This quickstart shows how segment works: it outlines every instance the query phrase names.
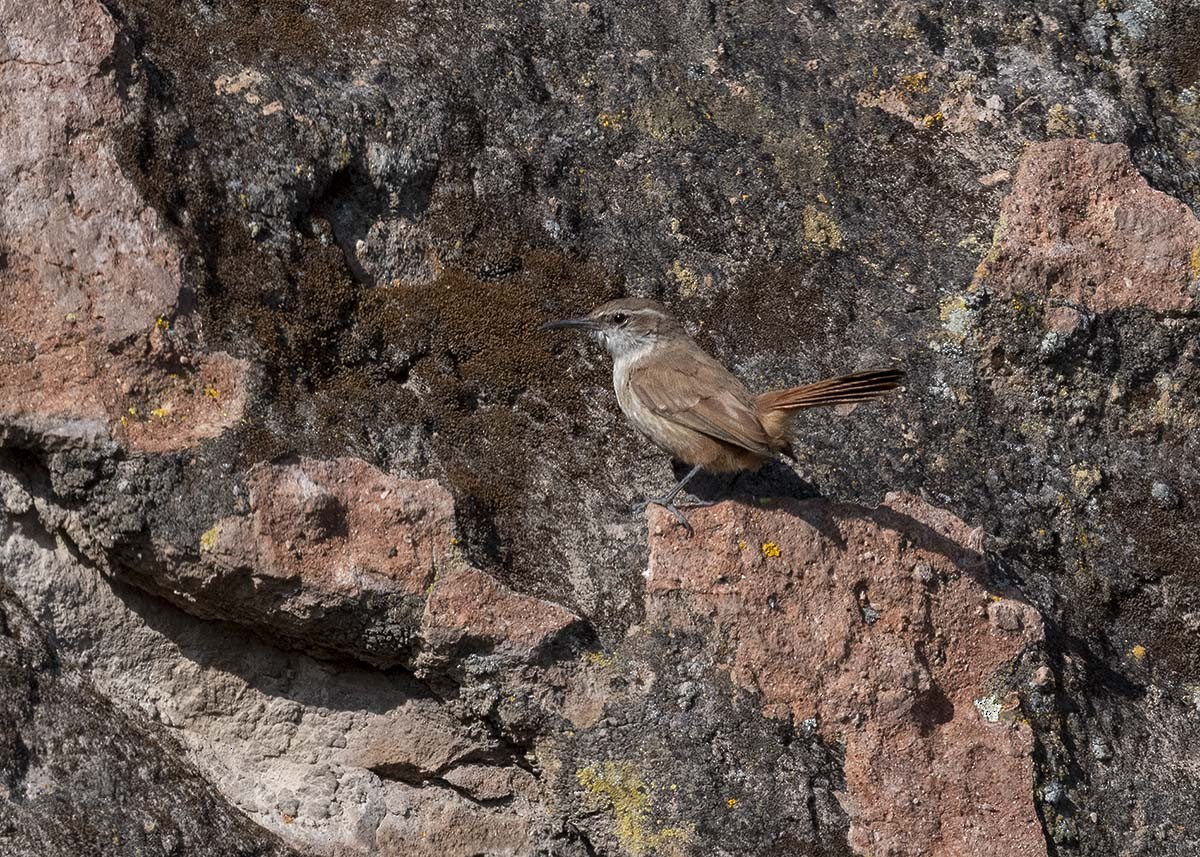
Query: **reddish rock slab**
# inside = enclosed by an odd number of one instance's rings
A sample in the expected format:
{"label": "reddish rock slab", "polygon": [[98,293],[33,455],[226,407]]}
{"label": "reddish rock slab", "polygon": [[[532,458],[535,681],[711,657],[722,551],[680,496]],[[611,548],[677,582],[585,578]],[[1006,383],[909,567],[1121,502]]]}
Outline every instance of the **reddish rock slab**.
{"label": "reddish rock slab", "polygon": [[486,572],[464,566],[456,566],[437,576],[426,603],[422,635],[427,644],[438,650],[453,650],[478,640],[489,646],[501,646],[522,651],[534,651],[542,643],[577,621],[577,617],[559,605],[515,593]]}
{"label": "reddish rock slab", "polygon": [[851,820],[850,843],[859,853],[882,857],[959,857],[971,854],[1017,857],[1045,855],[1045,840],[1033,803],[1032,735],[993,684],[997,670],[1044,636],[1039,614],[1014,593],[987,585],[981,555],[970,547],[977,538],[961,521],[914,498],[893,495],[877,510],[814,501],[784,501],[761,508],[725,503],[690,513],[697,535],[689,540],[662,510],[651,512],[647,623],[704,631],[738,684],[761,695],[765,715],[792,719],[799,728],[816,728],[826,739],[844,743],[847,792],[843,801]]}
{"label": "reddish rock slab", "polygon": [[977,270],[976,281],[985,283],[997,294],[1008,297],[1024,295],[1051,303],[1066,302],[1098,312],[1141,306],[1157,312],[1185,311],[1194,306],[1200,277],[1200,222],[1184,203],[1149,186],[1130,161],[1128,149],[1120,144],[1105,145],[1079,140],[1060,140],[1030,145],[1020,164],[1011,194],[1004,200],[993,248]]}
{"label": "reddish rock slab", "polygon": [[314,605],[346,595],[357,597],[367,594],[422,596],[438,571],[452,563],[454,512],[452,497],[434,481],[411,481],[394,478],[358,459],[317,460],[304,458],[290,464],[257,464],[248,474],[249,514],[222,519],[201,538],[200,549],[219,569],[249,571],[261,579],[298,581]]}
{"label": "reddish rock slab", "polygon": [[438,482],[397,479],[358,459],[319,460],[303,458],[291,463],[257,465],[247,476],[248,512],[221,519],[200,538],[201,567],[168,575],[166,581],[183,590],[195,610],[282,633],[302,643],[346,652],[379,664],[410,662],[418,653],[447,658],[467,642],[474,648],[527,656],[578,619],[561,606],[516,593],[486,573],[470,566],[457,550],[452,497]]}
{"label": "reddish rock slab", "polygon": [[182,255],[170,231],[119,168],[110,142],[125,110],[113,55],[118,30],[108,11],[96,0],[54,0],[39,4],[0,3],[0,118],[0,163],[0,434],[33,435],[47,442],[120,440],[133,449],[152,451],[180,450],[219,433],[242,417],[246,364],[226,356],[199,354],[189,333],[172,325],[182,283]]}

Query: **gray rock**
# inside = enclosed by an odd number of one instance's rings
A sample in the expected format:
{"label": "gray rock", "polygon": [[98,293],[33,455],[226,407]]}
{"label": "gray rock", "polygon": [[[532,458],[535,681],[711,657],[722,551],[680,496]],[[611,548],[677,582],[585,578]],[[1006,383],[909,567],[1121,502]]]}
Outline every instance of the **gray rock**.
{"label": "gray rock", "polygon": [[10,588],[0,581],[0,723],[4,724],[0,745],[0,851],[7,855],[97,854],[114,852],[141,857],[172,854],[281,856],[295,853],[230,806],[189,761],[172,737],[121,710],[99,693],[87,678],[61,661],[45,634]]}
{"label": "gray rock", "polygon": [[1156,502],[1163,507],[1169,509],[1175,508],[1178,504],[1179,500],[1177,496],[1168,484],[1160,481],[1155,481],[1151,487],[1151,495]]}
{"label": "gray rock", "polygon": [[[671,483],[670,466],[616,416],[606,361],[585,345],[537,333],[538,324],[624,292],[667,299],[707,347],[760,390],[897,360],[911,373],[908,391],[887,406],[799,416],[797,460],[739,481],[695,481],[701,498],[825,497],[876,507],[890,491],[909,491],[986,533],[990,554],[960,571],[993,585],[1017,583],[1050,628],[1046,643],[1014,665],[996,716],[1029,718],[1044,839],[1059,855],[1196,854],[1196,702],[1200,657],[1195,641],[1198,366],[1194,217],[1200,198],[1195,10],[1184,2],[895,4],[610,4],[180,3],[168,0],[55,1],[5,7],[0,100],[25,122],[0,126],[0,294],[0,420],[5,576],[86,676],[115,707],[70,689],[88,735],[176,733],[188,759],[250,819],[317,853],[621,853],[619,801],[656,789],[639,828],[649,836],[692,824],[712,853],[845,853],[844,760],[803,721],[794,734],[732,686],[698,641],[656,639],[645,615],[646,531],[627,508]],[[245,483],[253,466],[299,459],[357,458],[392,477],[437,480],[450,489],[462,560],[514,592],[561,605],[584,622],[550,646],[501,658],[473,627],[468,598],[454,604],[454,645],[415,665],[419,623],[391,603],[348,597],[340,615],[268,561],[243,563],[235,579],[202,564],[199,546],[216,521],[252,517]],[[143,819],[168,853],[201,853],[243,822],[200,784],[192,817],[141,818],[138,780],[97,773],[106,801],[65,766],[35,782],[67,803],[102,804],[102,821],[133,841]],[[27,717],[29,683],[71,684],[51,661],[23,656],[0,705]],[[223,350],[246,362],[240,410],[205,389],[204,362]],[[172,424],[151,399],[177,382],[216,414]],[[47,816],[18,809],[2,830],[38,842]],[[58,857],[93,847],[83,832],[38,851]],[[911,571],[930,594],[953,581],[921,564]],[[41,698],[51,737],[74,711]],[[335,509],[314,508],[313,532],[337,536]],[[154,737],[145,745],[169,774],[180,758]],[[931,690],[928,718],[947,716]]]}

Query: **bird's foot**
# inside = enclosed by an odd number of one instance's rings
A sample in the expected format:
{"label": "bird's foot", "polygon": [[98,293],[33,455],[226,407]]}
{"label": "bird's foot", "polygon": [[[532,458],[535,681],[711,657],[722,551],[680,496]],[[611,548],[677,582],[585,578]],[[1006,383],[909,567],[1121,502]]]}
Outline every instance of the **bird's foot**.
{"label": "bird's foot", "polygon": [[[637,515],[641,514],[651,505],[659,506],[669,512],[685,530],[689,538],[694,535],[694,531],[686,516],[676,505],[672,499],[664,498],[650,499],[633,505],[633,513]],[[702,506],[712,505],[711,502],[698,502],[691,505]]]}

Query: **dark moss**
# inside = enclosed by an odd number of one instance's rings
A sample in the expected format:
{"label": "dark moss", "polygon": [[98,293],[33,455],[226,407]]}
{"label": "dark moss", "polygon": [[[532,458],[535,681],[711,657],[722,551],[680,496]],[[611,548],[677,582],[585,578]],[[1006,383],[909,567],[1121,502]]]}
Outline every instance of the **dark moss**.
{"label": "dark moss", "polygon": [[1200,8],[1187,0],[1169,0],[1163,16],[1159,38],[1160,42],[1161,59],[1174,78],[1174,83],[1181,88],[1191,87],[1200,77]]}
{"label": "dark moss", "polygon": [[199,13],[200,4],[191,0],[123,0],[109,4],[117,9],[137,28],[151,32],[154,46],[181,52],[178,65],[206,58],[208,47],[219,46],[247,65],[268,59],[310,62],[348,51],[351,45],[367,36],[389,32],[407,5],[389,0],[224,0],[209,4],[203,15]]}
{"label": "dark moss", "polygon": [[353,283],[338,248],[311,238],[289,269],[251,243],[236,242],[244,252],[222,252],[216,263],[217,276],[202,303],[207,325],[233,348],[251,353],[267,367],[269,381],[264,410],[255,409],[243,437],[262,454],[308,452],[327,456],[355,452],[385,467],[372,440],[399,425],[417,426],[429,438],[439,465],[425,475],[443,475],[459,500],[467,533],[487,561],[509,563],[510,553],[499,545],[516,537],[530,493],[533,461],[542,457],[546,423],[577,415],[585,402],[576,382],[566,382],[561,370],[560,344],[536,329],[546,318],[599,303],[616,293],[610,278],[559,253],[529,249],[519,271],[501,279],[483,280],[458,267],[447,268],[429,284],[362,287]]}
{"label": "dark moss", "polygon": [[814,372],[834,372],[856,368],[833,365],[838,356],[840,333],[848,327],[854,315],[854,291],[829,286],[831,270],[817,258],[807,262],[754,265],[725,291],[718,294],[706,314],[710,321],[705,327],[702,338],[713,342],[730,353],[746,355],[766,352],[765,343],[790,343],[790,352],[811,364]]}

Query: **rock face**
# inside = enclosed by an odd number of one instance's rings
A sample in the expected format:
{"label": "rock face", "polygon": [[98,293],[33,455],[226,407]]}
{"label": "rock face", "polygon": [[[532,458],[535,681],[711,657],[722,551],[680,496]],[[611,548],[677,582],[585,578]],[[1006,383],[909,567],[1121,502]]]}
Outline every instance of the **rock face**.
{"label": "rock face", "polygon": [[[1200,148],[1195,10],[1185,2],[720,5],[353,3],[0,0],[0,572],[10,589],[0,594],[0,850],[59,856],[112,850],[138,854],[501,855],[1192,855],[1200,849],[1194,757],[1199,750],[1200,455]],[[605,359],[585,344],[537,331],[546,318],[576,313],[620,293],[666,299],[701,342],[758,390],[898,360],[909,370],[908,391],[888,403],[797,418],[797,462],[729,483],[697,479],[696,538],[627,508],[670,484],[667,464],[617,417]]]}
{"label": "rock face", "polygon": [[186,448],[237,423],[243,406],[246,364],[221,353],[193,353],[187,341],[188,324],[173,328],[169,320],[180,308],[184,259],[170,228],[120,168],[111,129],[126,109],[119,80],[110,70],[121,35],[111,16],[100,3],[52,2],[34,12],[8,2],[0,7],[6,34],[0,48],[0,109],[10,118],[0,129],[0,231],[4,235],[0,271],[0,398],[7,433],[76,437],[95,443],[114,434],[126,437],[130,447],[158,451]]}
{"label": "rock face", "polygon": [[253,627],[274,627],[300,645],[322,647],[383,665],[415,660],[418,639],[435,651],[463,645],[510,648],[527,656],[577,619],[559,606],[518,594],[456,557],[452,497],[434,481],[414,482],[391,478],[359,460],[301,461],[284,465],[257,465],[247,473],[247,513],[221,519],[199,537],[200,564],[180,564],[154,580],[172,597],[225,618],[236,618]]}
{"label": "rock face", "polygon": [[1011,299],[1024,294],[1049,308],[1048,319],[1056,319],[1066,307],[1070,318],[1080,311],[1098,313],[1141,306],[1159,312],[1186,312],[1194,305],[1200,273],[1200,222],[1185,203],[1150,187],[1130,162],[1127,147],[1069,140],[1035,144],[1022,159],[1011,194],[1004,200],[993,247],[981,265],[977,276],[993,286],[997,295]]}
{"label": "rock face", "polygon": [[1033,798],[1032,734],[1020,718],[1014,676],[1000,673],[1044,637],[1040,615],[1011,589],[988,583],[985,557],[970,548],[970,532],[961,522],[914,499],[897,496],[874,513],[813,500],[772,504],[767,510],[722,504],[694,515],[697,539],[680,538],[664,512],[651,521],[651,563],[647,587],[652,616],[670,628],[704,632],[736,683],[760,696],[766,716],[789,719],[796,728],[810,727],[845,748],[845,806],[851,823],[849,843],[861,853],[898,855],[1047,854]]}
{"label": "rock face", "polygon": [[0,721],[5,729],[0,746],[0,789],[0,844],[8,855],[119,853],[134,855],[178,854],[263,856],[296,854],[229,806],[193,766],[182,761],[171,736],[115,708],[82,675],[62,664],[40,628],[11,590],[0,586]]}

